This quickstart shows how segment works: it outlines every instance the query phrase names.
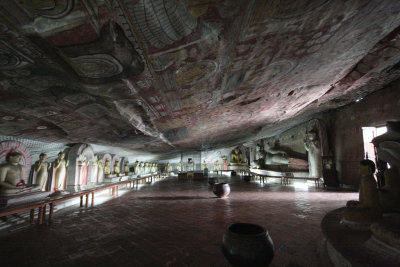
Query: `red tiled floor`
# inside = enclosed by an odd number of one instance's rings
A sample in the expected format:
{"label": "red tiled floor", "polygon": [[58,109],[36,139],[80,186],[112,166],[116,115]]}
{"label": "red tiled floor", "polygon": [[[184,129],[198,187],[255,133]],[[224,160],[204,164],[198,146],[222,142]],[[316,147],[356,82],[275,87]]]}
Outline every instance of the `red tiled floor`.
{"label": "red tiled floor", "polygon": [[206,181],[179,181],[175,178],[169,178],[143,187],[139,190],[133,190],[120,197],[86,209],[75,207],[66,209],[55,214],[55,221],[52,225],[32,226],[11,234],[2,234],[0,238],[0,265],[57,266],[81,266],[106,265],[121,266],[229,266],[220,249],[223,232],[228,224],[235,222],[245,222],[259,224],[267,229],[275,244],[275,256],[271,266],[284,266],[290,264],[296,264],[304,266],[320,266],[317,254],[322,236],[320,223],[324,215],[329,211],[345,205],[346,201],[357,198],[357,193],[335,192],[326,192],[309,187],[309,189],[298,189],[292,186],[263,185],[253,182],[247,183],[237,178],[230,179],[231,193],[227,199],[216,199]]}

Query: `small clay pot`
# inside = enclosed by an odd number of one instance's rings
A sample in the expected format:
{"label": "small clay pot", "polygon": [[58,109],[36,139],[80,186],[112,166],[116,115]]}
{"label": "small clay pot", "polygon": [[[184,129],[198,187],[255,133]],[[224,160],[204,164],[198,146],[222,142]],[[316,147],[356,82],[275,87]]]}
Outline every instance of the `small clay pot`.
{"label": "small clay pot", "polygon": [[244,223],[236,223],[228,226],[225,231],[222,241],[222,251],[229,262],[234,266],[268,266],[271,262],[274,256],[274,245],[266,229],[259,225]]}
{"label": "small clay pot", "polygon": [[215,183],[213,187],[213,191],[216,196],[220,198],[224,198],[228,196],[230,192],[230,188],[229,184],[225,183]]}
{"label": "small clay pot", "polygon": [[218,182],[217,178],[209,178],[208,181],[209,184],[212,185],[213,185]]}

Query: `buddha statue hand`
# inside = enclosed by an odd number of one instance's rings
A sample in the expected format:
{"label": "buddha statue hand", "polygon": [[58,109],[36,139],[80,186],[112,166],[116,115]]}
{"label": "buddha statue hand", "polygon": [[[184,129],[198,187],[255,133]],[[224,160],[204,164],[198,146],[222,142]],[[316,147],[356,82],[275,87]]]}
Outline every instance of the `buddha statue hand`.
{"label": "buddha statue hand", "polygon": [[27,186],[23,180],[22,180],[15,185],[18,187],[23,188]]}

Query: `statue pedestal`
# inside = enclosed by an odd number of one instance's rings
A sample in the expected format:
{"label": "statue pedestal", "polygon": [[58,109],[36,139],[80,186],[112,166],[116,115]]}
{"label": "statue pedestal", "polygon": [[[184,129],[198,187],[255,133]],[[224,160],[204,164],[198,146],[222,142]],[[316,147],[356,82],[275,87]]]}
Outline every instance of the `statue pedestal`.
{"label": "statue pedestal", "polygon": [[108,177],[104,178],[103,182],[106,183],[113,183],[118,182],[120,181],[120,177],[116,177],[117,176],[113,177]]}
{"label": "statue pedestal", "polygon": [[247,163],[246,163],[242,165],[236,164],[232,165],[228,165],[228,170],[247,170],[248,172],[249,168],[247,164]]}
{"label": "statue pedestal", "polygon": [[[324,237],[321,251],[321,255],[327,255],[321,259],[326,266],[400,266],[399,248],[394,241],[398,238],[398,225],[400,221],[394,218],[383,218],[383,221],[378,223],[379,225],[364,229],[353,229],[341,223],[341,214],[345,208],[341,208],[328,212],[323,218],[320,226]],[[397,227],[397,230],[391,226]]]}
{"label": "statue pedestal", "polygon": [[130,176],[126,175],[122,176],[121,176],[119,181],[125,181],[129,180]]}
{"label": "statue pedestal", "polygon": [[38,191],[40,192],[26,192],[17,194],[13,194],[1,195],[0,198],[0,206],[5,206],[9,205],[18,204],[25,202],[32,202],[37,201],[46,197],[51,193],[49,192],[44,192]]}

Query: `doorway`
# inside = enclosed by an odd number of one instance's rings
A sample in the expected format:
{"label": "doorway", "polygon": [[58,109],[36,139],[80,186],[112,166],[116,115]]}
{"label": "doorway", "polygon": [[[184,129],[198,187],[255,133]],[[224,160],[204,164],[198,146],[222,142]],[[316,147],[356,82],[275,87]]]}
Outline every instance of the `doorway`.
{"label": "doorway", "polygon": [[387,132],[387,128],[386,126],[382,126],[380,127],[362,127],[363,135],[364,151],[364,155],[376,163],[376,158],[374,146],[371,142],[374,138]]}

